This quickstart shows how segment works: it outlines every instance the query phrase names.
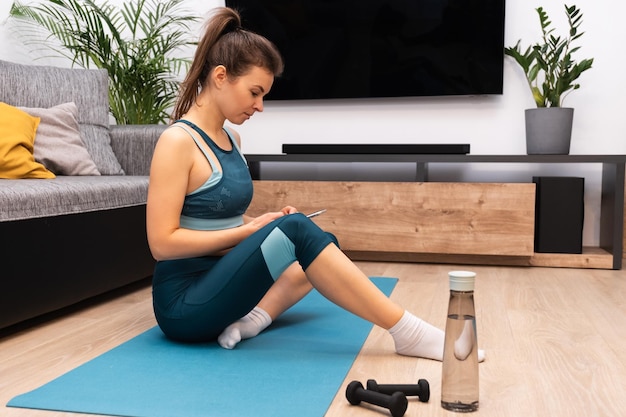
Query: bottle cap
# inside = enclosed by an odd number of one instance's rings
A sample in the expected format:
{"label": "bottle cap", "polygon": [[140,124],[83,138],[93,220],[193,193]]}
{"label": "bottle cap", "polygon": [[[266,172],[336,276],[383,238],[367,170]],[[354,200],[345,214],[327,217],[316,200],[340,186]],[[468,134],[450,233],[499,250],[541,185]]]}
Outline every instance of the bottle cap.
{"label": "bottle cap", "polygon": [[469,271],[451,271],[448,273],[449,279],[450,290],[457,291],[473,291],[476,273]]}

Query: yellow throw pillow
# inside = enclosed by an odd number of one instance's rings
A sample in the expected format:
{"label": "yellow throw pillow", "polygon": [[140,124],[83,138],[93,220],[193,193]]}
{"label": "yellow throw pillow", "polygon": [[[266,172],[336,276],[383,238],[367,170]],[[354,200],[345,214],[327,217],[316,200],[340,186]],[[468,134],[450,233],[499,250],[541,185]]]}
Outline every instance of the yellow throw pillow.
{"label": "yellow throw pillow", "polygon": [[36,162],[33,154],[35,134],[40,120],[17,108],[4,103],[0,103],[0,178],[7,178],[11,179],[24,178],[55,178],[55,174],[46,169],[42,164]]}

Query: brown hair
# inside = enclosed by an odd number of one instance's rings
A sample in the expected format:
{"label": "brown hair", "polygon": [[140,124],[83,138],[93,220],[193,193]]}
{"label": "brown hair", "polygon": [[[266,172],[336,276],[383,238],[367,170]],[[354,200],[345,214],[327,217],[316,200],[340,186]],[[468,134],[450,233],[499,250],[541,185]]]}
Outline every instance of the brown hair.
{"label": "brown hair", "polygon": [[205,32],[198,44],[193,61],[185,78],[181,85],[181,90],[172,115],[172,121],[178,120],[186,113],[195,101],[200,90],[204,87],[208,77],[216,66],[222,65],[226,68],[230,80],[246,74],[254,66],[265,68],[276,76],[281,76],[283,69],[283,60],[276,46],[266,38],[241,27],[241,17],[237,11],[226,7],[218,7],[205,26]]}

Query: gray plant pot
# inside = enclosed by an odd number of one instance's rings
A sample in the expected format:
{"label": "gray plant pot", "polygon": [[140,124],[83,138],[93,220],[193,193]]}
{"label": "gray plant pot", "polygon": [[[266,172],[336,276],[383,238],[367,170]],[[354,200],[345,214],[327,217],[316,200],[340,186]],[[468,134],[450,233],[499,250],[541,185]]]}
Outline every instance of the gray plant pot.
{"label": "gray plant pot", "polygon": [[570,148],[573,119],[574,109],[570,108],[550,107],[551,108],[535,108],[525,110],[526,142],[528,155],[539,154],[556,154],[565,155],[569,154]]}

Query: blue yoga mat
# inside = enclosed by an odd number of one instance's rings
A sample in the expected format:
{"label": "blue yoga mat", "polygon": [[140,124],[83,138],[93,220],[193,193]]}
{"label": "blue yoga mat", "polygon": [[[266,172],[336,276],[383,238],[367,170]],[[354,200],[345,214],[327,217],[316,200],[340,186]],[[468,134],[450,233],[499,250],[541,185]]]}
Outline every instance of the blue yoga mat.
{"label": "blue yoga mat", "polygon": [[[224,350],[215,343],[188,345],[170,341],[155,327],[121,345],[33,391],[13,398],[7,405],[15,407],[134,417],[205,417],[209,416],[300,417],[323,417],[372,328],[371,324],[341,309],[313,291],[281,317],[259,336],[242,342],[234,350]],[[387,296],[391,293],[398,279],[381,277],[371,279]]]}

